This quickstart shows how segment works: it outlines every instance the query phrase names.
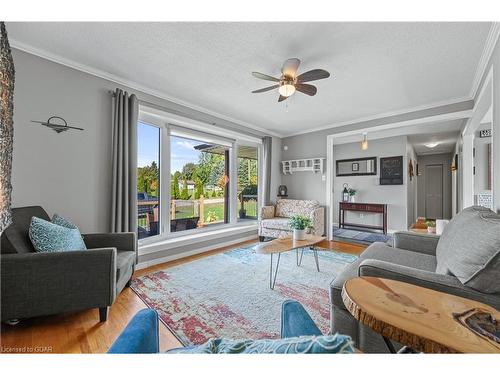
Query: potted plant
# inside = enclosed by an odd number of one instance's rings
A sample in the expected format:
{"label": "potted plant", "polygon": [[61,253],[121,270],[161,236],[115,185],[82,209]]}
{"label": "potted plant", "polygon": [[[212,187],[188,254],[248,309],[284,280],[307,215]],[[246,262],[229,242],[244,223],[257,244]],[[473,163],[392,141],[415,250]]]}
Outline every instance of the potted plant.
{"label": "potted plant", "polygon": [[293,229],[293,240],[301,240],[305,239],[306,231],[306,229],[311,227],[312,223],[310,218],[303,216],[299,215],[295,215],[290,218],[289,223],[290,228]]}
{"label": "potted plant", "polygon": [[428,233],[436,233],[436,222],[433,220],[427,220],[425,224],[427,225],[427,229]]}
{"label": "potted plant", "polygon": [[357,190],[352,188],[349,188],[348,191],[349,197],[349,201],[352,203],[356,202],[355,201],[355,196],[357,192]]}

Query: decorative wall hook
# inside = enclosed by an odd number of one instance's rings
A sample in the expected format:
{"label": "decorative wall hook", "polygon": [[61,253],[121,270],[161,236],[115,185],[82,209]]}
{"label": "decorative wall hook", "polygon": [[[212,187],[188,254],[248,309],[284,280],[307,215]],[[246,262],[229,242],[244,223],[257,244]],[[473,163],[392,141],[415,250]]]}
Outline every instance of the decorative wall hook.
{"label": "decorative wall hook", "polygon": [[[52,116],[46,121],[36,121],[32,120],[31,122],[40,124],[49,128],[55,131],[55,132],[60,133],[68,130],[71,129],[83,131],[85,129],[71,126],[68,126],[67,122],[62,117],[56,116]],[[57,123],[53,121],[52,122],[50,121],[56,119],[60,119],[64,124]]]}

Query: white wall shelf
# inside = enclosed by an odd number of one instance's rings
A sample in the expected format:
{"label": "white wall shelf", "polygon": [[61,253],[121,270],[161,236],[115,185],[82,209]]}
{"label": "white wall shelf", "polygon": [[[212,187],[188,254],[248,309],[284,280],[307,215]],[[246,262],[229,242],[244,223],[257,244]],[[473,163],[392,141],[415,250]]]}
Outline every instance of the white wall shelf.
{"label": "white wall shelf", "polygon": [[281,161],[282,165],[282,170],[283,174],[292,174],[295,172],[309,172],[318,173],[318,172],[322,173],[324,164],[325,158],[308,158],[304,159],[300,159]]}

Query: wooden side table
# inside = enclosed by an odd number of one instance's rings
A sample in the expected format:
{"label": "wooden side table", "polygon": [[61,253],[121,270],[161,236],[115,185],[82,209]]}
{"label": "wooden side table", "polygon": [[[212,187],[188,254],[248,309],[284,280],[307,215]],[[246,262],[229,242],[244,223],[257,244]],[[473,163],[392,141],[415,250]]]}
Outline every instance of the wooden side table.
{"label": "wooden side table", "polygon": [[347,309],[357,320],[371,328],[376,332],[382,335],[391,352],[395,352],[390,340],[396,341],[416,351],[428,353],[500,353],[500,344],[473,331],[464,325],[458,316],[473,310],[490,313],[495,320],[500,321],[500,312],[492,307],[479,302],[433,290],[398,281],[372,277],[358,277],[347,281],[344,285],[342,292],[342,298]]}

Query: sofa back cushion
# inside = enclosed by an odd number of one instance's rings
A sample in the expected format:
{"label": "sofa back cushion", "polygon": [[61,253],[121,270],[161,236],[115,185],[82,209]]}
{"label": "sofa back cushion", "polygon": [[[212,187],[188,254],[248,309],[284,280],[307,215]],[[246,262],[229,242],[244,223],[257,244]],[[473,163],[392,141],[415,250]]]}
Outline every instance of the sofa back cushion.
{"label": "sofa back cushion", "polygon": [[2,233],[1,240],[1,250],[2,254],[9,253],[25,253],[34,252],[35,250],[30,240],[28,233],[32,217],[37,217],[46,220],[50,220],[49,216],[42,207],[38,206],[26,206],[28,207],[12,208],[12,224]]}
{"label": "sofa back cushion", "polygon": [[285,199],[281,199],[277,201],[275,213],[275,217],[283,217],[287,218],[291,217],[295,215],[299,215],[308,216],[315,208],[319,207],[319,202],[315,200],[305,200]]}
{"label": "sofa back cushion", "polygon": [[500,216],[485,207],[474,206],[465,209],[455,216],[445,228],[439,240],[436,250],[437,265],[435,273],[455,275],[464,285],[485,293],[496,293],[500,292],[500,245]]}

